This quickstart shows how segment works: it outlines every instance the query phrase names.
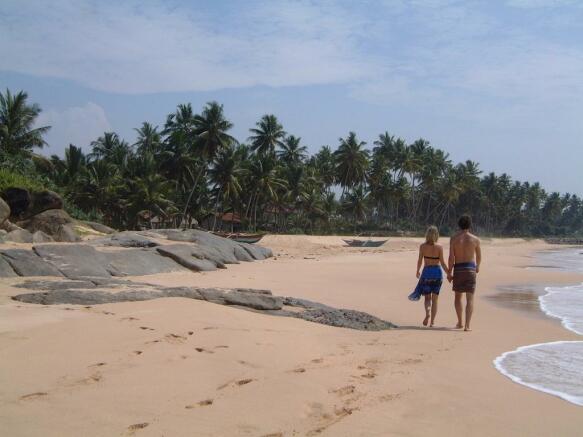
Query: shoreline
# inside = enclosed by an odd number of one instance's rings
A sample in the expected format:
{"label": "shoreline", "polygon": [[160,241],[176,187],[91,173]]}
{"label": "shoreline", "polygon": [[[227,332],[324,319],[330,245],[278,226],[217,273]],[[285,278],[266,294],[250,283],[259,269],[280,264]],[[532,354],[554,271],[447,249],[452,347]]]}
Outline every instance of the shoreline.
{"label": "shoreline", "polygon": [[[552,247],[541,241],[497,240],[484,242],[485,265],[480,274],[472,333],[448,329],[455,324],[452,292],[446,283],[442,289],[436,329],[421,328],[423,307],[405,299],[415,281],[414,272],[418,239],[395,239],[380,250],[346,250],[335,237],[268,236],[263,244],[273,249],[276,258],[203,274],[164,274],[130,279],[170,285],[268,288],[275,294],[305,298],[338,307],[367,312],[404,328],[377,332],[361,332],[274,317],[211,304],[174,298],[155,301],[101,305],[92,309],[18,306],[3,291],[0,309],[15,329],[0,333],[0,346],[8,358],[0,366],[0,381],[7,390],[0,398],[0,423],[14,435],[33,434],[42,429],[45,435],[118,435],[134,424],[149,423],[135,435],[184,435],[195,426],[200,435],[323,435],[327,436],[453,434],[483,436],[497,434],[577,435],[583,424],[580,407],[509,381],[492,366],[493,359],[520,346],[544,342],[578,340],[576,335],[566,330],[555,320],[506,307],[490,299],[501,284],[512,285],[538,283],[564,285],[581,282],[583,274],[523,269],[537,250]],[[550,414],[533,416],[531,412],[544,407]],[[35,398],[18,399],[36,393],[46,393]],[[67,410],[67,424],[58,420]],[[471,414],[460,418],[460,410]],[[197,405],[209,399],[212,404]]]}

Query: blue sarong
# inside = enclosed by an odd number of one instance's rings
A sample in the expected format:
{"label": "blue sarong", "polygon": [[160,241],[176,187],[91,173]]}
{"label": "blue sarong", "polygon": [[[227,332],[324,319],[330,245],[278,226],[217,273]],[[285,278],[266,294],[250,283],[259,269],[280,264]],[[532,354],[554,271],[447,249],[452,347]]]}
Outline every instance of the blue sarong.
{"label": "blue sarong", "polygon": [[443,276],[441,267],[438,265],[434,266],[426,266],[424,267],[420,278],[418,284],[413,292],[407,297],[412,301],[418,301],[422,295],[426,295],[432,293],[439,294],[442,283]]}

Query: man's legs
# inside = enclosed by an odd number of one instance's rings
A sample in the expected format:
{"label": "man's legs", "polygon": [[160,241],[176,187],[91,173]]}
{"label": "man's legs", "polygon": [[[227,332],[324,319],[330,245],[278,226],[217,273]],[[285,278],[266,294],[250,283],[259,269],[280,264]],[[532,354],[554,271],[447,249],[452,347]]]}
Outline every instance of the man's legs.
{"label": "man's legs", "polygon": [[466,316],[465,331],[471,331],[470,325],[471,319],[473,313],[474,299],[474,293],[472,293],[468,292],[467,294],[466,292]]}
{"label": "man's legs", "polygon": [[456,313],[458,320],[456,327],[457,328],[463,328],[462,317],[463,308],[462,303],[462,297],[463,293],[459,292],[455,292],[455,307]]}
{"label": "man's legs", "polygon": [[424,295],[424,304],[426,315],[423,321],[423,326],[427,326],[428,322],[429,322],[431,306],[431,293],[429,293]]}
{"label": "man's legs", "polygon": [[430,326],[433,326],[437,311],[438,305],[438,294],[432,293],[431,296],[431,317]]}

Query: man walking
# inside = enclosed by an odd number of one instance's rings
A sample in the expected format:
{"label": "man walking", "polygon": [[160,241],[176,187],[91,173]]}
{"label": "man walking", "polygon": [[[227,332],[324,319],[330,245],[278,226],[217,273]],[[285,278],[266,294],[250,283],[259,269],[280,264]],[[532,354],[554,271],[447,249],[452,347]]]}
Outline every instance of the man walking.
{"label": "man walking", "polygon": [[[450,246],[448,268],[448,280],[453,282],[453,290],[455,293],[455,308],[458,320],[456,328],[460,329],[463,327],[465,331],[471,331],[470,324],[472,316],[474,303],[474,295],[476,287],[476,276],[480,269],[481,257],[480,241],[478,237],[470,233],[471,224],[471,219],[469,215],[464,215],[459,218],[458,224],[460,229],[455,235],[451,237]],[[466,298],[465,319],[465,326],[462,320],[463,310],[462,297],[465,293]]]}

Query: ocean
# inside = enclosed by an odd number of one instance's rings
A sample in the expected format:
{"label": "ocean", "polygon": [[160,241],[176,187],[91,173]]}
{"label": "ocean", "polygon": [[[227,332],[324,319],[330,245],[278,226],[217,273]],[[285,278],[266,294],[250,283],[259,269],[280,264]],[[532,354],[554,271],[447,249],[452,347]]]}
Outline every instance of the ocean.
{"label": "ocean", "polygon": [[[495,367],[503,374],[516,382],[537,390],[554,395],[577,405],[583,406],[583,284],[563,287],[546,287],[546,294],[539,297],[539,306],[544,313],[551,317],[560,319],[564,328],[582,336],[582,341],[560,341],[523,346],[513,351],[506,352],[494,360]],[[569,249],[557,251],[549,251],[540,254],[539,258],[546,266],[567,271],[583,272],[583,249]]]}

